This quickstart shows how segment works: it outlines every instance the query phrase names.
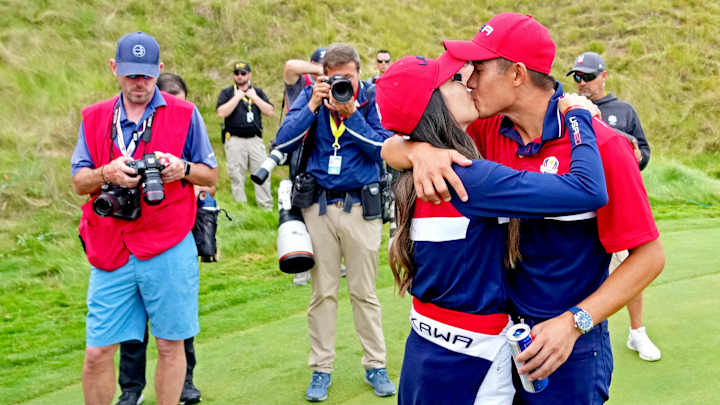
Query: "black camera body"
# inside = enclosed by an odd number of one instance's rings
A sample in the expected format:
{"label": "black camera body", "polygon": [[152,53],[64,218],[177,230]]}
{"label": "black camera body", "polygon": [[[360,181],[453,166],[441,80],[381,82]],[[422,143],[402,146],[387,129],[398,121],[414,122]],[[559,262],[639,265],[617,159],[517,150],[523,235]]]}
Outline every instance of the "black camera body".
{"label": "black camera body", "polygon": [[165,167],[154,154],[146,154],[140,159],[128,162],[127,165],[137,171],[137,175],[141,176],[140,186],[142,190],[143,198],[148,205],[158,205],[164,198],[164,189],[161,176],[161,172]]}
{"label": "black camera body", "polygon": [[101,217],[105,217],[110,216],[126,220],[134,220],[140,217],[141,213],[140,194],[139,188],[128,188],[108,183],[101,185],[101,193],[93,202],[93,209],[96,214]]}
{"label": "black camera body", "polygon": [[351,80],[341,75],[333,75],[328,78],[327,82],[331,87],[331,93],[333,97],[337,102],[342,103],[347,103],[352,100],[354,95],[354,91]]}
{"label": "black camera body", "polygon": [[93,202],[93,210],[100,218],[109,216],[127,220],[135,220],[141,216],[140,195],[148,205],[158,205],[164,198],[164,188],[161,176],[161,172],[165,166],[154,154],[145,154],[141,159],[130,161],[125,164],[137,171],[136,176],[141,176],[140,186],[132,188],[128,188],[108,183],[102,185],[100,194]]}

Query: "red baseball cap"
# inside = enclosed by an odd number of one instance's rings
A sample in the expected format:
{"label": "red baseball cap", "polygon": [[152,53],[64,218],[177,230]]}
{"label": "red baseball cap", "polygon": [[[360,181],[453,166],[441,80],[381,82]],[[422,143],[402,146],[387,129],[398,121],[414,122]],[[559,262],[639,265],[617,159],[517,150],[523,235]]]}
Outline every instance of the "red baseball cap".
{"label": "red baseball cap", "polygon": [[513,13],[502,13],[495,16],[482,26],[472,41],[443,41],[445,48],[456,58],[472,61],[480,61],[493,59],[501,57],[514,62],[522,62],[528,69],[546,74],[550,74],[556,51],[556,47],[550,36],[548,29],[528,15]]}
{"label": "red baseball cap", "polygon": [[417,125],[425,110],[434,90],[450,79],[465,64],[465,60],[457,59],[446,52],[436,60],[418,56],[407,56],[399,59],[391,65],[388,69],[376,82],[376,100],[381,119],[382,126],[388,130],[404,134],[410,134]]}

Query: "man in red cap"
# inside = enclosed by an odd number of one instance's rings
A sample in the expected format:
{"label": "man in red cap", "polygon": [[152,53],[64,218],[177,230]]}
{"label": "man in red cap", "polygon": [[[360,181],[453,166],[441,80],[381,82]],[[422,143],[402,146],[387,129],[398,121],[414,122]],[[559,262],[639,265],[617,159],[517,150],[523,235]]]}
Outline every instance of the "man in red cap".
{"label": "man in red cap", "polygon": [[[533,380],[549,377],[548,387],[539,393],[525,392],[516,376],[517,402],[534,404],[563,403],[597,404],[607,401],[612,370],[612,356],[606,319],[641,291],[660,273],[664,265],[664,254],[639,171],[629,143],[602,121],[594,118],[593,123],[602,157],[604,165],[610,203],[599,210],[576,215],[523,221],[520,233],[522,260],[507,274],[510,310],[515,322],[523,321],[531,325],[534,342],[516,358],[524,365],[517,371]],[[484,157],[517,169],[563,174],[569,170],[570,150],[565,127],[557,103],[563,92],[561,85],[549,75],[555,55],[555,46],[547,29],[530,16],[503,12],[482,26],[472,41],[444,41],[447,52],[455,58],[473,61],[474,71],[468,82],[480,118],[467,129]],[[450,164],[464,161],[456,152],[435,149],[428,145],[408,142],[394,136],[383,148],[383,158],[398,169],[413,167],[417,196],[436,203],[451,198],[444,180],[449,182],[462,200],[468,196]],[[610,252],[630,249],[630,258],[608,277]]]}

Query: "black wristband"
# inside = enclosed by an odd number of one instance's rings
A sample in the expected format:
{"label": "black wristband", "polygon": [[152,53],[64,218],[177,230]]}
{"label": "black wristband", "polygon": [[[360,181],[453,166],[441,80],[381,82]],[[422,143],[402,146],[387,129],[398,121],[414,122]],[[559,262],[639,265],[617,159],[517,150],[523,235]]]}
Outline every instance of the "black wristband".
{"label": "black wristband", "polygon": [[191,166],[189,162],[188,161],[184,161],[185,165],[184,176],[186,177],[190,174]]}

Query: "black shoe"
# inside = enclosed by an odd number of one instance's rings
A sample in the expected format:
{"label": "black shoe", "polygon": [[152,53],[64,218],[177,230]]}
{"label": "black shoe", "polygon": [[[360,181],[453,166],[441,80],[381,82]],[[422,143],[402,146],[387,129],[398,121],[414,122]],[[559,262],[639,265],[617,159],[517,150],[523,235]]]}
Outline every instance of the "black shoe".
{"label": "black shoe", "polygon": [[194,386],[191,380],[186,380],[183,387],[182,393],[180,399],[180,403],[186,405],[197,404],[202,400],[200,391]]}
{"label": "black shoe", "polygon": [[143,396],[142,392],[132,391],[123,391],[116,405],[137,405],[141,404],[144,400],[144,396]]}

